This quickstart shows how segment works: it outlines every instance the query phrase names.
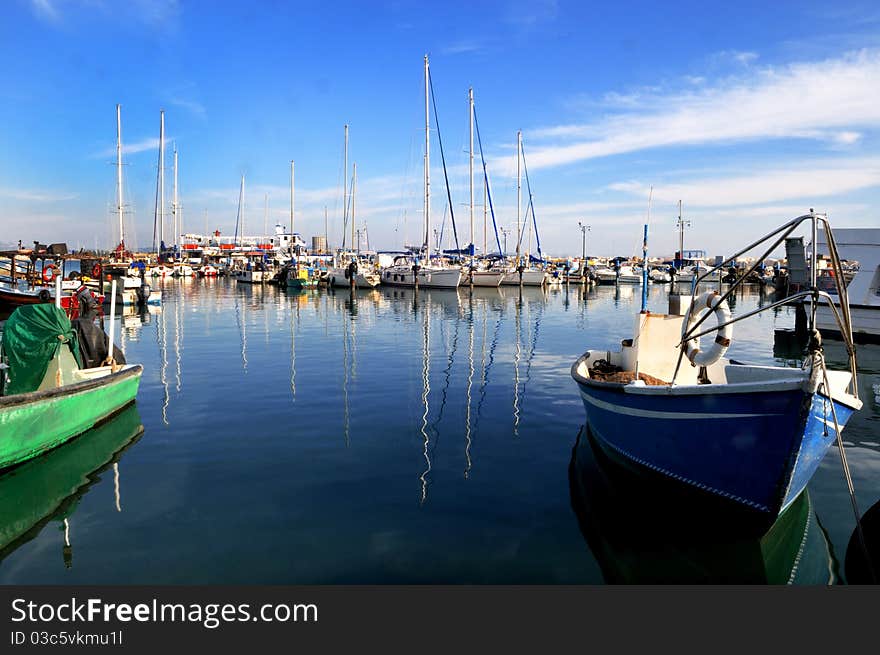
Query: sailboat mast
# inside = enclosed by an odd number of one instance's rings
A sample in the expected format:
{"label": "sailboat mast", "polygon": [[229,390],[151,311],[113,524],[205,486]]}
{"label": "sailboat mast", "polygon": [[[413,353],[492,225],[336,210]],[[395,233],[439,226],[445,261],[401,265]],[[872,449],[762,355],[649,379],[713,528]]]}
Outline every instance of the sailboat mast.
{"label": "sailboat mast", "polygon": [[483,240],[484,246],[483,251],[485,255],[487,252],[487,232],[488,210],[488,202],[487,198],[488,192],[488,183],[486,178],[484,175],[483,194],[483,234]]}
{"label": "sailboat mast", "polygon": [[264,206],[264,237],[268,235],[268,208],[269,196],[268,192],[265,193]]}
{"label": "sailboat mast", "polygon": [[120,244],[124,246],[124,219],[123,196],[122,159],[121,128],[121,107],[118,103],[116,106],[117,128],[117,210],[118,217]]}
{"label": "sailboat mast", "polygon": [[517,131],[517,136],[517,245],[516,250],[517,262],[520,258],[521,228],[521,144],[522,131]]}
{"label": "sailboat mast", "polygon": [[355,228],[354,223],[354,181],[357,176],[357,164],[352,164],[351,183],[351,250],[354,251],[354,232]]}
{"label": "sailboat mast", "polygon": [[474,245],[474,150],[473,127],[473,90],[471,86],[468,91],[469,137],[469,179],[470,203],[469,207],[470,219],[471,266],[473,268],[475,246]]}
{"label": "sailboat mast", "polygon": [[243,199],[245,178],[243,174],[241,178],[239,202],[238,205],[238,214],[236,224],[237,231],[236,238],[236,245],[241,245],[243,230]]}
{"label": "sailboat mast", "polygon": [[430,262],[430,199],[429,146],[430,142],[429,125],[429,91],[430,87],[429,76],[429,62],[427,53],[424,57],[425,99],[425,144],[424,167],[424,205],[425,227],[425,246],[427,250],[427,255]]}
{"label": "sailboat mast", "polygon": [[354,189],[356,177],[356,164],[355,162],[353,168],[351,194],[351,201],[352,205],[351,214],[351,243],[350,241],[351,250],[354,251],[355,247],[355,234],[356,230],[354,209],[354,201],[355,203],[354,195],[355,191]]}
{"label": "sailboat mast", "polygon": [[343,200],[343,245],[345,240],[345,229],[347,224],[348,214],[348,152],[349,130],[348,124],[344,124],[344,155],[343,178],[344,187]]}
{"label": "sailboat mast", "polygon": [[157,168],[157,181],[156,198],[154,216],[154,227],[153,236],[156,249],[157,259],[161,254],[161,245],[164,238],[164,110],[160,110],[160,133],[159,152]]}
{"label": "sailboat mast", "polygon": [[173,151],[173,172],[174,176],[173,181],[172,218],[172,225],[174,232],[173,237],[176,246],[179,232],[179,218],[178,195],[178,154],[175,144]]}
{"label": "sailboat mast", "polygon": [[293,161],[291,158],[290,163],[290,233],[293,234]]}
{"label": "sailboat mast", "polygon": [[164,156],[165,152],[164,137],[164,110],[160,110],[160,133],[159,156],[159,175],[160,203],[159,207],[160,239],[160,249],[162,241],[164,242],[165,201],[164,188]]}

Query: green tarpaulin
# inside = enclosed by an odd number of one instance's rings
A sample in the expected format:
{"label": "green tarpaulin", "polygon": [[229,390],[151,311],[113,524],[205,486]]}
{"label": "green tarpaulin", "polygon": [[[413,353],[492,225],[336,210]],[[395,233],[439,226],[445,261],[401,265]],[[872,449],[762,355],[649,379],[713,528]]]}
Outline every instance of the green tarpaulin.
{"label": "green tarpaulin", "polygon": [[81,364],[76,333],[63,309],[49,303],[22,306],[16,309],[7,321],[3,330],[2,344],[4,358],[9,366],[8,381],[5,394],[10,395],[35,391],[39,386],[45,376],[49,363],[62,346],[69,347],[77,362]]}

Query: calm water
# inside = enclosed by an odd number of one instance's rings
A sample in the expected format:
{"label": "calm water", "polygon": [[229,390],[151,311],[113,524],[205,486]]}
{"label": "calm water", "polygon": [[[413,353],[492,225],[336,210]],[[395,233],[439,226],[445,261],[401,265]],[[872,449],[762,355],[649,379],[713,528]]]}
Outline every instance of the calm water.
{"label": "calm water", "polygon": [[[854,524],[836,450],[827,455],[796,515],[777,529],[772,541],[730,544],[704,539],[699,526],[666,522],[662,500],[607,475],[584,438],[572,458],[585,413],[568,368],[586,348],[612,348],[630,334],[641,291],[603,287],[586,293],[509,288],[452,292],[393,290],[295,293],[226,281],[171,280],[162,283],[164,306],[121,319],[127,360],[145,365],[137,404],[106,425],[0,479],[0,583],[601,583],[605,581],[752,580],[765,568],[770,581],[822,583],[842,577],[844,556]],[[873,387],[880,382],[880,348],[861,348],[863,408],[844,433],[862,511],[880,499],[880,414]],[[736,325],[730,357],[761,363],[774,363],[773,329],[794,326],[793,312],[786,308]],[[755,289],[735,298],[733,312],[744,312],[765,301]],[[665,310],[666,288],[650,288],[650,309]],[[799,557],[794,576],[780,549]],[[840,362],[843,349],[831,343],[828,358]]]}

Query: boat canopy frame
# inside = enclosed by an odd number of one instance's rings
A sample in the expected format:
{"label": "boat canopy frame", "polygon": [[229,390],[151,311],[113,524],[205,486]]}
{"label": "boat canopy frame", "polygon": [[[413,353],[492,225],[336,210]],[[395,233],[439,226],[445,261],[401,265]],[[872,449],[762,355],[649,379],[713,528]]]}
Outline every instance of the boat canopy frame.
{"label": "boat canopy frame", "polygon": [[[791,220],[712,267],[696,278],[692,286],[691,301],[685,320],[689,319],[693,311],[699,283],[748,252],[767,242],[773,242],[756,262],[738,275],[725,292],[721,293],[716,305],[726,301],[776,248],[780,246],[791,233],[806,221],[810,221],[811,237],[809,286],[803,290],[771,304],[729,319],[710,328],[699,331],[700,327],[712,312],[706,312],[696,320],[691,328],[685,332],[677,345],[679,353],[671,384],[674,384],[685,353],[685,346],[690,340],[715,332],[728,325],[797,300],[810,298],[811,304],[808,320],[808,332],[813,338],[817,333],[815,325],[816,311],[821,299],[828,304],[837,323],[846,348],[851,376],[848,393],[858,399],[856,351],[852,333],[852,325],[847,292],[841,263],[831,225],[826,214],[817,213],[812,210],[808,213]],[[818,287],[817,240],[820,222],[826,238],[840,307],[839,313],[831,295]]]}

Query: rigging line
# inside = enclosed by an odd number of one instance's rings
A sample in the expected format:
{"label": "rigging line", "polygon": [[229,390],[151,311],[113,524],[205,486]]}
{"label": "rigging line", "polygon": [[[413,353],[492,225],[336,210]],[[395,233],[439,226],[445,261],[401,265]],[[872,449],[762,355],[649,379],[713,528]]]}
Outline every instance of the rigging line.
{"label": "rigging line", "polygon": [[436,100],[433,88],[432,76],[429,71],[428,76],[428,80],[434,112],[435,124],[437,132],[445,181],[446,185],[447,196],[455,241],[456,249],[459,250],[460,248],[454,216],[453,206],[446,165],[443,145],[440,132],[439,121],[436,105]]}
{"label": "rigging line", "polygon": [[527,214],[529,208],[531,208],[533,223],[536,239],[537,248],[539,257],[543,260],[543,256],[541,248],[533,201],[533,195],[531,191],[528,171],[525,159],[524,146],[520,142],[520,150],[521,148],[523,167],[527,185],[527,190],[529,197],[529,204],[527,208]]}
{"label": "rigging line", "polygon": [[480,154],[484,177],[484,182],[486,186],[486,194],[489,204],[490,212],[492,216],[492,221],[499,255],[504,256],[505,253],[501,247],[501,242],[498,234],[498,230],[494,212],[494,206],[492,201],[491,188],[489,181],[487,167],[483,152],[479,127],[478,124],[475,105],[473,109],[474,115],[474,124],[480,150]]}
{"label": "rigging line", "polygon": [[449,209],[449,205],[447,203],[444,208],[443,218],[441,222],[441,227],[439,232],[439,236],[437,246],[438,254],[442,247],[444,233],[445,227],[446,216]]}

